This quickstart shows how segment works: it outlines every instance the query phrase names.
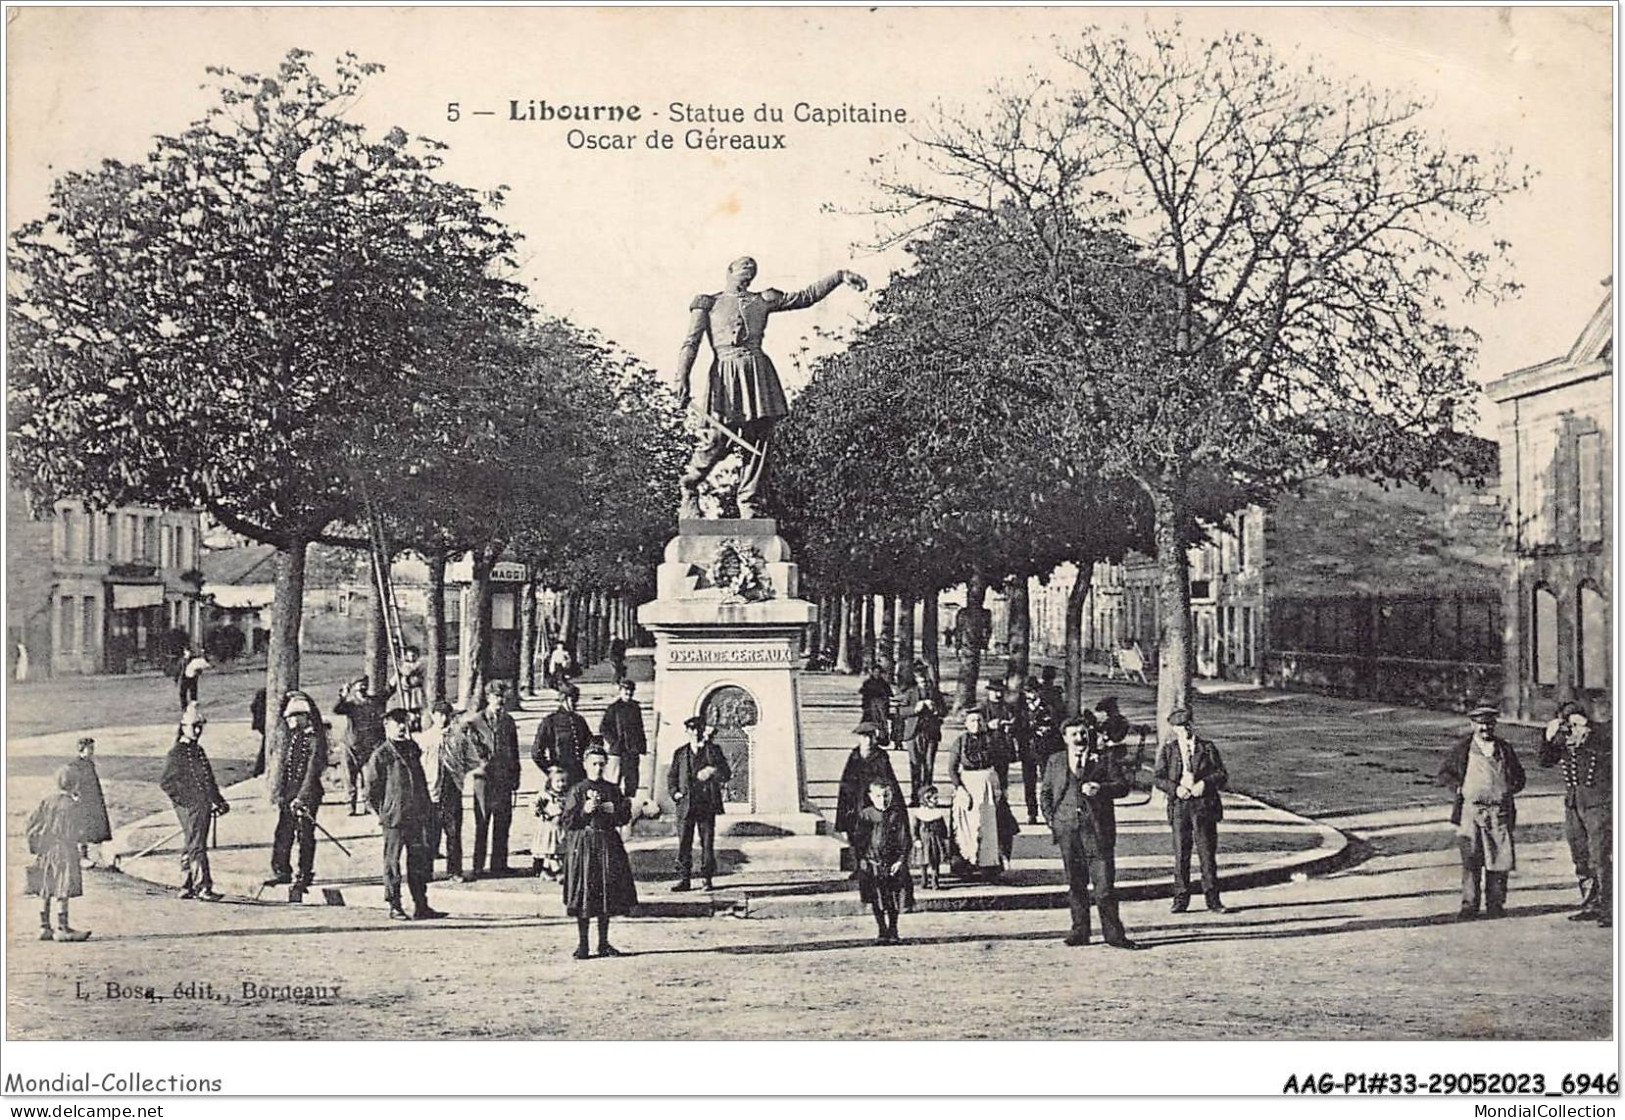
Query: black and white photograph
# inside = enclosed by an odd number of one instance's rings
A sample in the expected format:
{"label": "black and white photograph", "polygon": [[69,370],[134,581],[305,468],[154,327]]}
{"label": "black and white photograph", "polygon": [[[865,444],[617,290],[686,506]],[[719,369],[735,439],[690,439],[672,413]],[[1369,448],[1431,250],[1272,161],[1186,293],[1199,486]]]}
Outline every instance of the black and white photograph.
{"label": "black and white photograph", "polygon": [[[250,1095],[938,1095],[1451,1099],[1549,1110],[1479,1115],[1607,1117],[1619,1097],[1614,842],[1615,6],[1131,7],[100,7],[5,7],[4,1095],[23,1103]],[[1024,1050],[840,1049],[859,1042],[1047,1044]],[[295,1058],[327,1042],[372,1044],[367,1060]],[[471,1043],[606,1044],[591,1050],[451,1048]],[[757,1063],[754,1042],[809,1044]]]}

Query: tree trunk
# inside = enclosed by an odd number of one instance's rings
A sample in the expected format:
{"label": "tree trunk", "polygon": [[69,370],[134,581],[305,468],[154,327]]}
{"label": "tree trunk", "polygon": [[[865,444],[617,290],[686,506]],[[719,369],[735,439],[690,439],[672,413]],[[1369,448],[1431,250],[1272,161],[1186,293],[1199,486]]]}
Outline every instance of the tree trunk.
{"label": "tree trunk", "polygon": [[370,690],[380,695],[391,678],[391,657],[386,603],[380,593],[375,566],[369,561],[366,568],[371,575],[369,582],[368,615],[364,648],[365,668]]}
{"label": "tree trunk", "polygon": [[823,653],[825,662],[833,667],[842,657],[842,630],[845,614],[844,600],[839,594],[828,595],[829,615],[824,641]]}
{"label": "tree trunk", "polygon": [[468,661],[468,671],[465,675],[466,687],[462,697],[462,707],[473,712],[489,678],[492,641],[492,591],[490,575],[497,550],[483,547],[473,551],[471,560],[470,609],[468,623],[463,629],[467,639],[461,655]]}
{"label": "tree trunk", "polygon": [[877,640],[877,650],[878,660],[888,680],[894,679],[896,665],[895,658],[895,647],[897,624],[896,600],[894,596],[887,595],[882,598],[881,618]]}
{"label": "tree trunk", "polygon": [[577,593],[572,590],[567,590],[561,594],[563,605],[558,632],[558,640],[563,642],[567,650],[574,652],[578,620],[579,605]]}
{"label": "tree trunk", "polygon": [[1025,680],[1029,671],[1031,632],[1031,612],[1029,592],[1029,579],[1025,576],[1011,578],[1006,587],[1007,617],[1007,655],[1006,676],[1016,675]]}
{"label": "tree trunk", "polygon": [[1065,706],[1067,717],[1077,716],[1082,710],[1082,686],[1084,651],[1083,636],[1084,609],[1088,599],[1092,578],[1092,562],[1079,561],[1077,578],[1067,596],[1064,629],[1065,670],[1064,687]]}
{"label": "tree trunk", "polygon": [[899,597],[898,605],[897,628],[895,662],[900,666],[911,666],[915,656],[914,645],[914,623],[915,601],[911,596]]}
{"label": "tree trunk", "polygon": [[933,589],[927,593],[922,602],[920,636],[920,658],[926,665],[934,680],[940,682],[939,629],[939,590]]}
{"label": "tree trunk", "polygon": [[1180,474],[1170,473],[1159,478],[1151,494],[1155,520],[1154,529],[1161,580],[1160,597],[1162,631],[1159,644],[1157,715],[1160,740],[1168,738],[1167,715],[1177,708],[1189,708],[1191,697],[1191,652],[1188,560],[1181,535],[1187,500],[1187,480]]}
{"label": "tree trunk", "polygon": [[277,554],[275,562],[275,587],[268,650],[266,686],[266,789],[272,791],[279,788],[285,752],[283,737],[285,722],[281,717],[282,699],[288,691],[299,688],[300,675],[300,651],[299,647],[308,541],[295,535]]}
{"label": "tree trunk", "polygon": [[960,662],[954,706],[956,710],[967,710],[975,704],[978,680],[981,672],[982,646],[987,637],[985,626],[969,628],[965,625],[969,612],[978,612],[973,617],[979,617],[984,610],[988,587],[986,578],[978,572],[967,581],[966,608],[960,615],[959,633],[959,650]]}
{"label": "tree trunk", "polygon": [[527,694],[535,694],[535,666],[538,629],[537,618],[536,585],[533,578],[529,578],[522,584],[521,591],[522,598],[520,620],[521,624],[519,677],[521,687]]}
{"label": "tree trunk", "polygon": [[849,674],[860,672],[862,664],[862,605],[861,596],[849,592],[845,597],[846,609],[843,616],[843,625],[841,651],[843,666],[840,671]]}
{"label": "tree trunk", "polygon": [[431,707],[447,698],[447,661],[445,611],[445,585],[446,555],[443,550],[437,550],[428,557],[428,571],[425,665],[427,684],[427,701]]}
{"label": "tree trunk", "polygon": [[865,591],[861,597],[861,645],[858,658],[861,670],[867,674],[869,666],[875,663],[876,655],[876,616],[873,592]]}

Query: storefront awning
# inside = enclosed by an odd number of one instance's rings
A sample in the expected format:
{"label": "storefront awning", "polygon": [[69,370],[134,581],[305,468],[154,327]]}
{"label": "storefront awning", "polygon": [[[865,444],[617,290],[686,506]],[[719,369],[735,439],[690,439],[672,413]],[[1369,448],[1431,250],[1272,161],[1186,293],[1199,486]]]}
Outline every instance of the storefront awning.
{"label": "storefront awning", "polygon": [[114,584],[112,609],[117,610],[144,608],[163,605],[164,597],[164,588],[162,584]]}

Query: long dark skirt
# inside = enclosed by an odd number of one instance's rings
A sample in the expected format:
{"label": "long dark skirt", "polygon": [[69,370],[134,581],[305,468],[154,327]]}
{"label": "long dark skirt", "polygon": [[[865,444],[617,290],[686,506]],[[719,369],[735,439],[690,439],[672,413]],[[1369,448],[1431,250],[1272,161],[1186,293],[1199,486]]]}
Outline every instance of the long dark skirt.
{"label": "long dark skirt", "polygon": [[565,866],[563,884],[563,900],[569,915],[579,917],[623,916],[630,914],[638,901],[631,866],[618,832],[612,828],[589,827],[567,831],[564,840]]}

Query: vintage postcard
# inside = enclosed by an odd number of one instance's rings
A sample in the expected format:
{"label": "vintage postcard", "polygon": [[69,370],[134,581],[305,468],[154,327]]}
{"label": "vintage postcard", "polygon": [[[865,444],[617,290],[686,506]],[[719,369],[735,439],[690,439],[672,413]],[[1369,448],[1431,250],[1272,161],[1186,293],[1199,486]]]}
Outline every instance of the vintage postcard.
{"label": "vintage postcard", "polygon": [[[964,1061],[932,1043],[1031,1043],[956,1093],[1458,1099],[1570,1117],[1619,1092],[1614,918],[1614,7],[70,7],[6,7],[5,1096],[14,1098],[392,1094],[934,1094]],[[420,1062],[397,1043],[544,1042],[469,1081],[467,1056]],[[284,1043],[364,1042],[368,1061],[319,1061],[294,1085]],[[872,1040],[916,1045],[811,1078],[804,1058]],[[739,1042],[818,1043],[757,1064]],[[697,1044],[641,1049],[633,1082],[618,1074],[623,1042]]]}

